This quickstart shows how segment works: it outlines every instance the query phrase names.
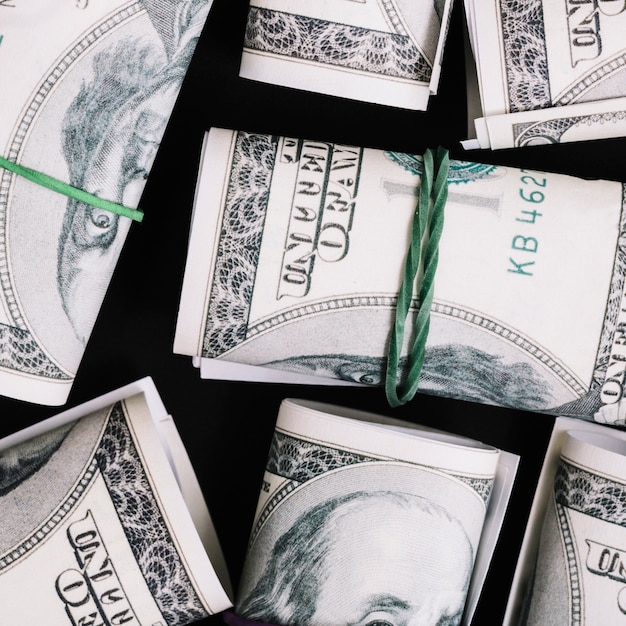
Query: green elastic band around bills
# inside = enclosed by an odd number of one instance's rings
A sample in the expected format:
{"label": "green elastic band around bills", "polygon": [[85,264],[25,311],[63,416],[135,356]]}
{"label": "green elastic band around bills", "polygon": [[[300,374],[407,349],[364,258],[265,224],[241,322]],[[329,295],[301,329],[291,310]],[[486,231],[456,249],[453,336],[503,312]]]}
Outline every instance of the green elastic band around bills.
{"label": "green elastic band around bills", "polygon": [[4,168],[37,184],[84,203],[100,209],[104,210],[141,222],[143,218],[143,212],[137,209],[133,209],[98,197],[50,176],[29,168],[17,164],[0,156],[0,167]]}
{"label": "green elastic band around bills", "polygon": [[[404,274],[398,295],[394,327],[390,337],[385,384],[385,389],[388,402],[392,407],[397,407],[411,400],[417,391],[420,374],[424,359],[426,342],[430,323],[430,312],[434,289],[434,280],[438,259],[438,246],[443,228],[443,210],[447,200],[449,160],[448,151],[440,147],[434,156],[430,149],[425,152],[423,159],[423,172],[421,178],[418,202],[413,221],[410,244],[405,264]],[[406,319],[410,309],[417,274],[423,254],[423,273],[417,298],[419,308],[415,323],[413,343],[408,354],[406,373],[402,382],[398,383],[399,361],[404,339]],[[421,248],[426,233],[425,250]]]}

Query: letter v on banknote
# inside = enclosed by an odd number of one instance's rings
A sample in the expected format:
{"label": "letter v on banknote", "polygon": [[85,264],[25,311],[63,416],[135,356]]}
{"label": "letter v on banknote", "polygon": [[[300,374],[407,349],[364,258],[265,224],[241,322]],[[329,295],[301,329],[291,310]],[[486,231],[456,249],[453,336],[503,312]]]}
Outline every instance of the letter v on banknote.
{"label": "letter v on banknote", "polygon": [[[0,7],[0,155],[10,161],[42,173],[114,203],[136,209],[180,87],[212,2],[203,0],[113,0],[109,2],[57,2],[53,0],[15,0]],[[132,220],[53,192],[5,169],[0,169],[0,394],[43,404],[59,405],[65,403]]]}
{"label": "letter v on banknote", "polygon": [[[203,153],[174,347],[176,353],[320,377],[319,382],[339,380],[379,386],[384,379],[386,355],[419,188],[422,161],[419,155],[214,128],[208,133]],[[543,172],[454,160],[450,163],[449,185],[420,390],[442,396],[591,419],[602,407],[620,404],[626,372],[626,307],[623,300],[626,267],[619,243],[625,231],[624,185],[613,181],[593,181]],[[413,301],[407,329],[420,305]]]}
{"label": "letter v on banknote", "polygon": [[249,7],[240,72],[242,77],[289,87],[374,103],[419,110],[426,110],[430,95],[437,92],[443,51],[449,23],[452,0],[334,0],[330,2],[304,2],[300,0],[252,0]]}

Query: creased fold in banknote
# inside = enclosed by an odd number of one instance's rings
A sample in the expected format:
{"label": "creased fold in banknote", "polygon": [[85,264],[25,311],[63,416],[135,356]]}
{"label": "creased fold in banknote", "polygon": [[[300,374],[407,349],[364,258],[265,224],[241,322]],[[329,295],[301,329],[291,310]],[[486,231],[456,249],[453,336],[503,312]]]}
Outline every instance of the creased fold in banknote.
{"label": "creased fold in banknote", "polygon": [[356,622],[469,624],[499,528],[517,466],[515,456],[473,440],[352,409],[296,399],[284,399],[279,410],[235,604],[236,613],[243,618],[284,625],[303,624],[330,626]]}
{"label": "creased fold in banknote", "polygon": [[426,110],[430,95],[437,93],[443,51],[449,24],[452,0],[388,0],[316,2],[304,2],[300,0],[252,0],[249,7],[240,72],[241,77],[288,87],[362,101],[417,110]]}
{"label": "creased fold in banknote", "polygon": [[143,389],[127,388],[111,404],[94,409],[91,403],[42,422],[29,430],[0,440],[0,624],[54,624],[60,626],[107,625],[142,625],[183,626],[231,607],[231,588],[214,528],[189,460],[171,416],[154,410],[156,389],[143,385]]}
{"label": "creased fold in banknote", "polygon": [[[0,4],[0,155],[4,158],[57,179],[109,201],[136,209],[197,41],[211,6],[211,0],[114,0],[107,2],[57,2],[53,0],[17,0]],[[86,205],[0,168],[0,394],[42,404],[59,405],[66,400],[132,220]]]}
{"label": "creased fold in banknote", "polygon": [[626,136],[626,72],[626,46],[623,35],[626,24],[626,2],[622,0],[531,0],[515,3],[504,0],[465,0],[467,28],[481,100],[482,116],[476,120],[476,138],[463,143],[466,148],[507,148],[544,143],[560,143]]}
{"label": "creased fold in banknote", "polygon": [[[387,349],[417,200],[422,162],[420,155],[212,128],[204,148],[173,351],[190,355],[219,369],[219,361],[266,368],[285,373],[285,382],[295,374],[314,377],[320,385],[345,380],[354,384],[380,385],[384,382]],[[515,408],[577,417],[624,425],[623,389],[626,373],[624,293],[626,262],[622,246],[626,225],[624,184],[615,181],[582,179],[565,175],[455,160],[450,163],[449,186],[420,392]]]}

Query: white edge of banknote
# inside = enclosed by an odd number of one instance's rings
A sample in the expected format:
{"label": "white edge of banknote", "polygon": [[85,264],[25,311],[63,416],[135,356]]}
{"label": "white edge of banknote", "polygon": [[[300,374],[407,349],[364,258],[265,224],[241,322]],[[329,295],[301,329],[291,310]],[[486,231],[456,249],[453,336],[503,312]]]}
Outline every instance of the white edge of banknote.
{"label": "white edge of banknote", "polygon": [[199,369],[201,379],[214,380],[224,380],[244,382],[256,382],[313,385],[326,386],[346,386],[371,387],[371,385],[354,381],[311,375],[272,368],[265,366],[239,363],[205,357],[192,357],[193,366]]}
{"label": "white edge of banknote", "polygon": [[467,142],[468,146],[466,149],[471,149],[479,147],[476,141],[475,120],[483,116],[483,111],[477,71],[473,50],[474,48],[473,36],[471,32],[471,25],[468,17],[463,26],[464,59],[466,88],[466,112],[468,139],[460,143],[464,146]]}
{"label": "white edge of banknote", "polygon": [[157,433],[178,491],[174,496],[182,498],[181,506],[186,507],[189,514],[187,519],[182,519],[195,527],[198,537],[192,536],[191,545],[195,548],[201,548],[186,556],[197,565],[207,583],[206,589],[211,591],[211,608],[217,613],[232,607],[233,592],[230,577],[216,532],[198,480],[172,417],[168,414],[152,378],[148,376],[112,391],[44,420],[24,429],[0,439],[0,453],[32,438],[86,416],[94,412],[135,396],[142,394],[156,428]]}
{"label": "white edge of banknote", "polygon": [[[345,417],[360,421],[356,428],[364,433],[370,430],[375,434],[377,454],[390,454],[395,458],[410,459],[415,453],[409,436],[432,442],[432,448],[420,447],[420,464],[437,466],[441,464],[441,456],[448,445],[451,450],[459,446],[468,446],[468,451],[458,447],[453,455],[446,454],[449,471],[456,467],[460,471],[468,463],[468,459],[480,449],[498,453],[493,485],[480,536],[466,600],[464,614],[460,626],[470,626],[475,613],[507,510],[520,459],[519,455],[501,449],[472,438],[436,428],[362,410],[296,398],[286,398],[282,403],[298,406],[301,413],[322,411],[320,418],[324,423],[325,437],[332,431],[332,444],[353,448],[356,442],[355,427],[346,423]],[[312,419],[305,430],[298,429],[298,435],[315,437],[319,425]],[[473,471],[486,471],[489,462],[484,454],[483,459],[474,463]],[[394,436],[393,431],[400,433],[401,439]],[[336,413],[328,413],[333,408]]]}
{"label": "white edge of banknote", "polygon": [[440,81],[442,66],[442,61],[449,30],[452,13],[453,0],[446,0],[442,20],[441,28],[438,40],[437,47],[434,59],[432,72],[430,82],[430,92],[433,96],[437,94]]}
{"label": "white edge of banknote", "polygon": [[[204,233],[214,232],[221,217],[220,209],[222,198],[215,202],[210,201],[212,188],[222,189],[222,194],[226,193],[227,185],[223,184],[228,178],[231,162],[230,158],[215,160],[210,168],[203,168],[210,134],[207,130],[204,135],[200,159],[199,174],[196,183],[189,234],[187,256],[184,272],[173,345],[173,353],[192,356],[202,354],[202,333],[194,329],[201,329],[206,318],[207,301],[211,276],[205,269],[212,266],[212,255],[205,243]],[[211,206],[210,210],[197,210],[203,206]]]}
{"label": "white edge of banknote", "polygon": [[475,64],[475,69],[480,87],[482,107],[485,114],[503,113],[508,110],[508,95],[505,88],[506,63],[504,58],[502,24],[500,18],[500,12],[496,0],[465,0],[465,7],[466,16]]}
{"label": "white edge of banknote", "polygon": [[499,115],[482,117],[474,120],[475,128],[476,144],[471,144],[470,148],[486,149],[490,148],[494,150],[539,145],[545,145],[626,137],[626,98],[615,98],[605,100]]}
{"label": "white edge of banknote", "polygon": [[321,70],[305,66],[293,72],[291,66],[293,61],[273,59],[270,67],[260,63],[251,68],[252,63],[249,58],[252,54],[243,50],[240,77],[246,79],[293,89],[369,103],[406,109],[423,111],[427,109],[431,93],[429,85],[407,82],[393,81],[368,75],[350,77],[350,90],[346,91],[346,80],[341,70]]}
{"label": "white edge of banknote", "polygon": [[560,458],[560,454],[568,432],[573,430],[586,433],[608,435],[626,442],[626,431],[614,429],[608,429],[606,425],[595,422],[587,422],[576,418],[558,417],[555,421],[551,437],[546,452],[536,489],[520,551],[510,591],[505,615],[502,626],[518,626],[523,612],[525,598],[531,584],[537,548],[540,540],[543,521],[553,487],[555,477]]}

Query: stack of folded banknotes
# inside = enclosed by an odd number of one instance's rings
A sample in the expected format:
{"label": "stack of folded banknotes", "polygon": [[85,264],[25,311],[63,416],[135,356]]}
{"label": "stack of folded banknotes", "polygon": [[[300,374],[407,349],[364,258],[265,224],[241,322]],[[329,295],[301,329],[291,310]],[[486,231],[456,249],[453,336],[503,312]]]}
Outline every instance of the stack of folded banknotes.
{"label": "stack of folded banknotes", "polygon": [[[173,351],[194,357],[203,377],[248,379],[325,384],[383,384],[388,348],[423,168],[422,156],[328,142],[212,128],[205,139]],[[622,394],[626,371],[624,297],[626,262],[622,249],[626,220],[623,183],[606,180],[585,180],[566,175],[452,160],[448,174],[448,194],[423,365],[419,380],[420,392],[521,409],[624,425]],[[408,327],[420,306],[416,299],[411,304]]]}
{"label": "stack of folded banknotes", "polygon": [[468,98],[480,97],[479,116],[475,121],[475,136],[463,143],[466,148],[491,148],[495,149],[590,140],[626,136],[626,46],[623,35],[626,27],[626,3],[621,0],[527,0],[513,3],[505,0],[465,0],[468,39],[475,66],[475,81],[467,81],[476,88],[468,90]]}
{"label": "stack of folded banknotes", "polygon": [[[302,616],[314,611],[305,623],[333,625],[352,623],[358,615],[409,617],[427,612],[454,624],[471,622],[506,512],[520,457],[475,440],[348,408],[289,398],[281,403],[245,559],[242,580],[234,594],[227,565],[203,494],[173,418],[169,415],[151,378],[144,378],[0,440],[0,623],[9,624],[55,623],[75,626],[138,624],[185,626],[234,608],[231,616],[288,626],[302,623]],[[390,604],[385,591],[399,599]],[[365,586],[362,573],[365,569],[369,575]],[[35,594],[38,602],[24,601]]]}
{"label": "stack of folded banknotes", "polygon": [[430,96],[437,93],[443,51],[449,24],[452,0],[429,0],[425,2],[398,0],[383,2],[323,2],[305,3],[292,0],[252,0],[249,5],[241,63],[240,75],[248,79],[345,98],[415,110],[426,110]]}

